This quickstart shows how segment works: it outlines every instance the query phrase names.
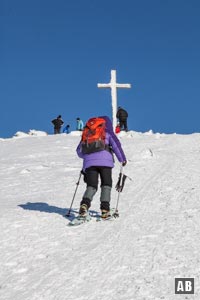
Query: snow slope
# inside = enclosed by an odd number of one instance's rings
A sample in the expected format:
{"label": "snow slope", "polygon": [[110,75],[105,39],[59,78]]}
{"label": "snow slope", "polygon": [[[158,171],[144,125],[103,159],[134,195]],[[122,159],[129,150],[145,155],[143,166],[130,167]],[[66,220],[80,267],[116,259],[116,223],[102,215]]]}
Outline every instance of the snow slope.
{"label": "snow slope", "polygon": [[[0,140],[0,285],[0,300],[117,300],[200,299],[200,204],[199,200],[200,190],[200,134],[187,135],[142,133],[132,132],[119,134],[120,139],[128,159],[128,164],[123,170],[132,180],[127,179],[125,187],[120,196],[119,208],[120,218],[112,222],[96,222],[94,217],[91,222],[75,228],[67,226],[69,220],[63,216],[69,208],[75,189],[82,163],[76,155],[75,150],[81,134],[75,131],[68,135],[45,136],[39,134],[27,135],[19,134],[14,138]],[[195,277],[195,295],[174,295],[174,277]],[[77,213],[80,200],[86,185],[81,181],[73,207],[72,216]],[[117,160],[113,172],[113,186],[117,181],[120,166]],[[99,191],[91,208],[92,212],[99,211]],[[116,205],[117,193],[113,187],[112,194],[112,207]]]}

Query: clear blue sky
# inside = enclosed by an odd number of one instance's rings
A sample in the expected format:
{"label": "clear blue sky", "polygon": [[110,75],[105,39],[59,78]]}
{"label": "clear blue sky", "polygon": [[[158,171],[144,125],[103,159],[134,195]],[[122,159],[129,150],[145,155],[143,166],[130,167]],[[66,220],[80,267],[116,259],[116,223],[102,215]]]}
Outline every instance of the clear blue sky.
{"label": "clear blue sky", "polygon": [[0,6],[0,103],[1,107],[0,128],[0,137],[10,137],[17,131],[42,130],[53,133],[51,120],[60,113],[65,122],[71,124],[71,130],[75,129],[76,117],[80,117],[85,121],[92,116],[106,114],[111,116],[111,98],[109,89],[97,89],[97,83],[106,83],[110,81],[110,69],[117,69],[117,82],[122,83],[131,83],[133,88],[118,90],[118,104],[126,109],[129,114],[128,123],[129,129],[143,132],[151,129],[155,132],[176,133],[200,132],[200,0],[125,0],[121,1],[117,0],[29,0],[2,0]]}

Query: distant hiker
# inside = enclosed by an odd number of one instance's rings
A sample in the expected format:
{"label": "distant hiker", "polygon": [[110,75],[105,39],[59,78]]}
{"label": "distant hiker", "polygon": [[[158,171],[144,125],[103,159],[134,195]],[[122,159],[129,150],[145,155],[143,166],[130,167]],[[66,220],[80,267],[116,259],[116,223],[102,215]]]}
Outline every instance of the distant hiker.
{"label": "distant hiker", "polygon": [[69,134],[70,132],[70,125],[66,125],[63,129],[63,133]]}
{"label": "distant hiker", "polygon": [[77,122],[76,130],[81,131],[83,130],[84,126],[84,124],[82,120],[78,117],[76,120]]}
{"label": "distant hiker", "polygon": [[121,107],[118,107],[117,114],[116,116],[119,121],[121,131],[122,130],[128,131],[127,125],[127,121],[128,115],[127,111]]}
{"label": "distant hiker", "polygon": [[124,166],[126,165],[126,158],[121,146],[120,142],[113,131],[112,122],[107,116],[97,118],[92,118],[88,120],[82,134],[82,138],[76,150],[79,157],[83,159],[83,171],[85,175],[84,177],[87,187],[80,204],[79,216],[86,218],[88,214],[88,210],[91,206],[91,202],[98,188],[98,178],[100,175],[101,183],[100,203],[101,215],[102,218],[110,218],[110,206],[112,183],[112,169],[114,166],[113,152],[115,154],[119,162]]}
{"label": "distant hiker", "polygon": [[54,127],[54,134],[59,134],[62,126],[64,123],[60,114],[57,118],[52,120],[51,122],[53,123]]}

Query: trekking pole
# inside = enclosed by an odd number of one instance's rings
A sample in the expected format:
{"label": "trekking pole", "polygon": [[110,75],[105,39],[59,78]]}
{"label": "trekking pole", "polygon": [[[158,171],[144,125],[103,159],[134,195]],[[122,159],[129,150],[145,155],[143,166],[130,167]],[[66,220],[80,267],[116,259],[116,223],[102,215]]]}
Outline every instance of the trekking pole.
{"label": "trekking pole", "polygon": [[113,215],[115,218],[118,217],[119,217],[118,206],[119,204],[120,194],[122,191],[124,187],[126,178],[128,177],[131,181],[132,179],[130,177],[124,174],[123,173],[123,165],[121,165],[118,181],[115,187],[118,192],[118,194],[116,206],[115,211]]}
{"label": "trekking pole", "polygon": [[115,218],[119,217],[118,207],[120,195],[120,192],[118,192],[117,202],[114,214],[113,215]]}
{"label": "trekking pole", "polygon": [[82,175],[82,171],[80,171],[80,173],[78,181],[76,184],[76,188],[72,199],[70,207],[67,214],[66,215],[68,218],[70,215],[72,207],[75,197],[78,187],[80,183],[80,180]]}
{"label": "trekking pole", "polygon": [[120,194],[123,188],[122,186],[123,170],[123,166],[121,165],[119,176],[118,181],[116,185],[116,187],[115,187],[118,192],[118,194],[116,206],[115,211],[113,215],[115,218],[119,217],[118,207],[119,203]]}

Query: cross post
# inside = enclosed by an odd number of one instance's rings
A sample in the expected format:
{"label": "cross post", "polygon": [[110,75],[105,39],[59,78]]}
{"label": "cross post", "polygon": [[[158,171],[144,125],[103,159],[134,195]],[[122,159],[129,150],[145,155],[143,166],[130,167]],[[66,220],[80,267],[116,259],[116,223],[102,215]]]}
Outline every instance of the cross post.
{"label": "cross post", "polygon": [[104,84],[98,83],[97,86],[99,88],[110,88],[111,90],[112,108],[112,115],[113,129],[115,130],[117,124],[117,120],[116,116],[117,112],[117,88],[131,88],[131,84],[121,84],[117,83],[116,76],[116,70],[111,70],[111,79],[110,83]]}

